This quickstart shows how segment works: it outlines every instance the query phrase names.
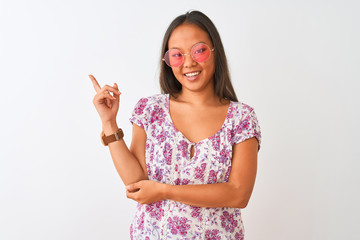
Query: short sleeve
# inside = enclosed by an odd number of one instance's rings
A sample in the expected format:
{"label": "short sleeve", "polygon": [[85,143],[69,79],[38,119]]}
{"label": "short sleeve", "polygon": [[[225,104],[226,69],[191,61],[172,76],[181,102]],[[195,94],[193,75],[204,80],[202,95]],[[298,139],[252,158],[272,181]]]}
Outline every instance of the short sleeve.
{"label": "short sleeve", "polygon": [[141,98],[137,103],[135,106],[133,111],[129,120],[130,120],[131,123],[134,123],[139,126],[146,130],[148,125],[147,116],[149,115],[148,112],[149,107],[148,106],[148,98]]}
{"label": "short sleeve", "polygon": [[254,110],[252,108],[251,112],[241,119],[240,120],[235,127],[234,131],[233,140],[233,145],[244,141],[255,136],[258,141],[259,144],[258,151],[260,150],[261,140],[261,131],[260,126],[259,126],[257,117]]}

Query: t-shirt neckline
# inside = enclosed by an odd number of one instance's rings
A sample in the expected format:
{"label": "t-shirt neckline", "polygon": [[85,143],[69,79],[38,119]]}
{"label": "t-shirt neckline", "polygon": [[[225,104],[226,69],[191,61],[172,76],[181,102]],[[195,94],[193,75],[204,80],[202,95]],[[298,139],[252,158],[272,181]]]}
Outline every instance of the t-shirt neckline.
{"label": "t-shirt neckline", "polygon": [[165,93],[166,102],[165,106],[166,110],[166,114],[167,118],[170,123],[171,127],[172,126],[176,133],[180,134],[182,138],[192,145],[198,145],[209,140],[213,138],[217,135],[224,129],[227,124],[229,118],[233,103],[230,99],[230,102],[227,111],[225,119],[220,129],[214,134],[210,136],[195,143],[189,140],[181,131],[177,129],[171,117],[169,107],[170,109],[170,95],[168,92],[166,95]]}

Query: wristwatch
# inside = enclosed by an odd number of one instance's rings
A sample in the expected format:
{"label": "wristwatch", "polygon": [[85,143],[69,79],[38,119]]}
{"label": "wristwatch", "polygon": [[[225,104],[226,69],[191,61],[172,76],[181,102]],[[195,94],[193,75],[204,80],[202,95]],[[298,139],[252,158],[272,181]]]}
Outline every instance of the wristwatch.
{"label": "wristwatch", "polygon": [[123,139],[124,135],[124,134],[121,128],[119,128],[114,134],[107,136],[106,137],[103,131],[101,133],[101,140],[104,146],[106,146],[110,143],[115,141],[119,141],[119,140]]}

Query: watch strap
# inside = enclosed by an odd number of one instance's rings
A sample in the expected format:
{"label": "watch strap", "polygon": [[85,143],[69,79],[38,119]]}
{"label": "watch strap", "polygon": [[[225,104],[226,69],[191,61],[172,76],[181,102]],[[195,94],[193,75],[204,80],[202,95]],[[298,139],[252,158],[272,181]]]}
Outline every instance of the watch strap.
{"label": "watch strap", "polygon": [[119,140],[123,139],[124,135],[124,134],[121,128],[119,128],[115,133],[108,136],[105,135],[103,131],[102,130],[101,136],[102,142],[104,146],[106,146],[110,143],[115,141],[119,141]]}

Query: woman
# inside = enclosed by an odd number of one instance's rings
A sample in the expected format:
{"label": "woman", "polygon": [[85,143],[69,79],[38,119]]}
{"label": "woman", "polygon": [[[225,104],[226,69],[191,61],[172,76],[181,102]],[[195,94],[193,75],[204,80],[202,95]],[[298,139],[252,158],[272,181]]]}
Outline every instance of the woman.
{"label": "woman", "polygon": [[[208,17],[199,11],[191,11],[174,19],[168,28],[163,40],[160,82],[162,93],[141,99],[136,105],[130,120],[133,124],[133,132],[131,145],[129,150],[121,137],[113,138],[108,145],[117,170],[127,188],[127,197],[138,202],[136,215],[131,225],[130,231],[131,239],[244,239],[244,231],[240,209],[246,207],[252,192],[256,176],[257,162],[257,153],[260,148],[261,138],[260,128],[253,108],[238,101],[230,80],[225,54],[220,37],[214,25]],[[97,93],[93,102],[102,120],[104,138],[117,132],[116,115],[118,110],[120,93],[116,84],[112,87],[107,85],[101,88],[94,77],[90,75]]]}

